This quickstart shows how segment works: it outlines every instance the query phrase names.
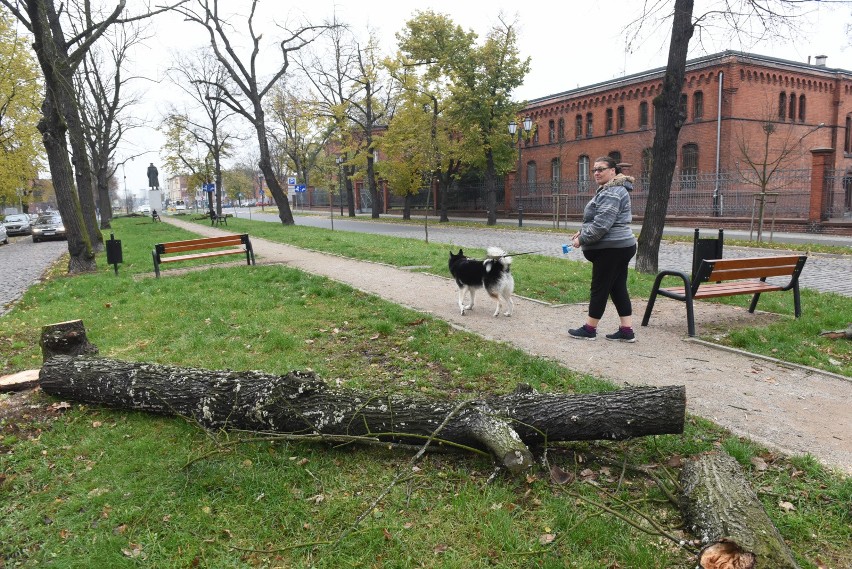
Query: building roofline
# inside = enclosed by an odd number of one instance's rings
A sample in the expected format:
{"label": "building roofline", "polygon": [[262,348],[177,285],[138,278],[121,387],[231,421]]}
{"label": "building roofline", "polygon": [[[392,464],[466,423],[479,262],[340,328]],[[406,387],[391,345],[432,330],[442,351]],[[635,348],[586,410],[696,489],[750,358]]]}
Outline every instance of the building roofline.
{"label": "building roofline", "polygon": [[[742,62],[752,62],[786,67],[811,72],[827,73],[832,75],[845,74],[852,77],[852,71],[840,68],[829,68],[822,65],[818,65],[731,50],[721,52],[687,60],[686,65],[687,72],[714,65],[723,64],[725,60],[733,58]],[[613,89],[625,84],[632,84],[640,80],[646,80],[663,77],[666,67],[656,68],[593,84],[529,100],[524,104],[527,108],[549,104],[555,100],[559,100],[592,94],[599,91]]]}

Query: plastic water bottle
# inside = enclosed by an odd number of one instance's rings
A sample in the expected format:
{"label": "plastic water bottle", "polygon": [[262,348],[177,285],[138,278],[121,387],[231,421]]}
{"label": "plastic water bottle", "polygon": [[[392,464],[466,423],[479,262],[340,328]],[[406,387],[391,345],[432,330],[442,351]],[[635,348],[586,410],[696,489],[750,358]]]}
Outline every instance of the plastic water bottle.
{"label": "plastic water bottle", "polygon": [[573,249],[571,245],[569,244],[562,244],[562,253],[566,255],[570,253]]}

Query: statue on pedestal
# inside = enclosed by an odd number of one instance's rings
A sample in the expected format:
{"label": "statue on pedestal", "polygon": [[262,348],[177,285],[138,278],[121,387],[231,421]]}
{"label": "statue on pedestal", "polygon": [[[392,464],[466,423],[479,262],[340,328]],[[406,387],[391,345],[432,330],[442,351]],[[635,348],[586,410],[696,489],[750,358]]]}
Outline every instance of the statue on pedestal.
{"label": "statue on pedestal", "polygon": [[149,187],[153,189],[159,189],[158,170],[152,162],[148,167],[147,172]]}

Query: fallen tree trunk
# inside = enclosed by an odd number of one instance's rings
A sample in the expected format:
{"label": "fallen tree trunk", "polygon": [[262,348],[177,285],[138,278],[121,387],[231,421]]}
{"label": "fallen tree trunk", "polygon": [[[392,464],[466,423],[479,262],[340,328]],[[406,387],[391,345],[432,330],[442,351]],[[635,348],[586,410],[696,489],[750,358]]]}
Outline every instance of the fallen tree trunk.
{"label": "fallen tree trunk", "polygon": [[779,532],[768,516],[742,472],[736,460],[726,453],[713,453],[700,456],[685,462],[680,479],[682,489],[681,509],[689,530],[707,546],[699,553],[699,566],[703,569],[725,569],[733,567],[740,569],[766,568],[781,569],[799,569],[792,554]]}
{"label": "fallen tree trunk", "polygon": [[607,393],[579,395],[541,394],[526,385],[509,394],[466,402],[460,407],[458,402],[373,393],[330,387],[310,373],[291,372],[283,377],[254,371],[242,372],[210,370],[128,362],[85,356],[57,356],[46,360],[40,374],[41,387],[48,395],[118,408],[190,417],[210,429],[236,429],[280,433],[367,436],[380,440],[421,444],[446,420],[436,439],[442,442],[489,451],[499,463],[515,472],[533,465],[527,445],[553,441],[610,439],[617,440],[649,435],[683,432],[686,404],[684,387],[634,388]]}

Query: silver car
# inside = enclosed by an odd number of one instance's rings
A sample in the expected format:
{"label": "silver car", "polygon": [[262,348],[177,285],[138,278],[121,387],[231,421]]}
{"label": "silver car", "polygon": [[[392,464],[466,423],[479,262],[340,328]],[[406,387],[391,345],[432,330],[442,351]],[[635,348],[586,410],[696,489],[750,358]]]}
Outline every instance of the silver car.
{"label": "silver car", "polygon": [[6,230],[8,235],[30,235],[32,228],[30,218],[27,214],[11,214],[6,216],[2,223]]}
{"label": "silver car", "polygon": [[67,239],[66,230],[61,218],[58,214],[53,213],[40,215],[36,222],[32,228],[32,236],[33,242],[38,242],[43,240],[56,239]]}
{"label": "silver car", "polygon": [[9,244],[7,232],[5,226],[2,224],[0,224],[0,243],[5,244]]}

